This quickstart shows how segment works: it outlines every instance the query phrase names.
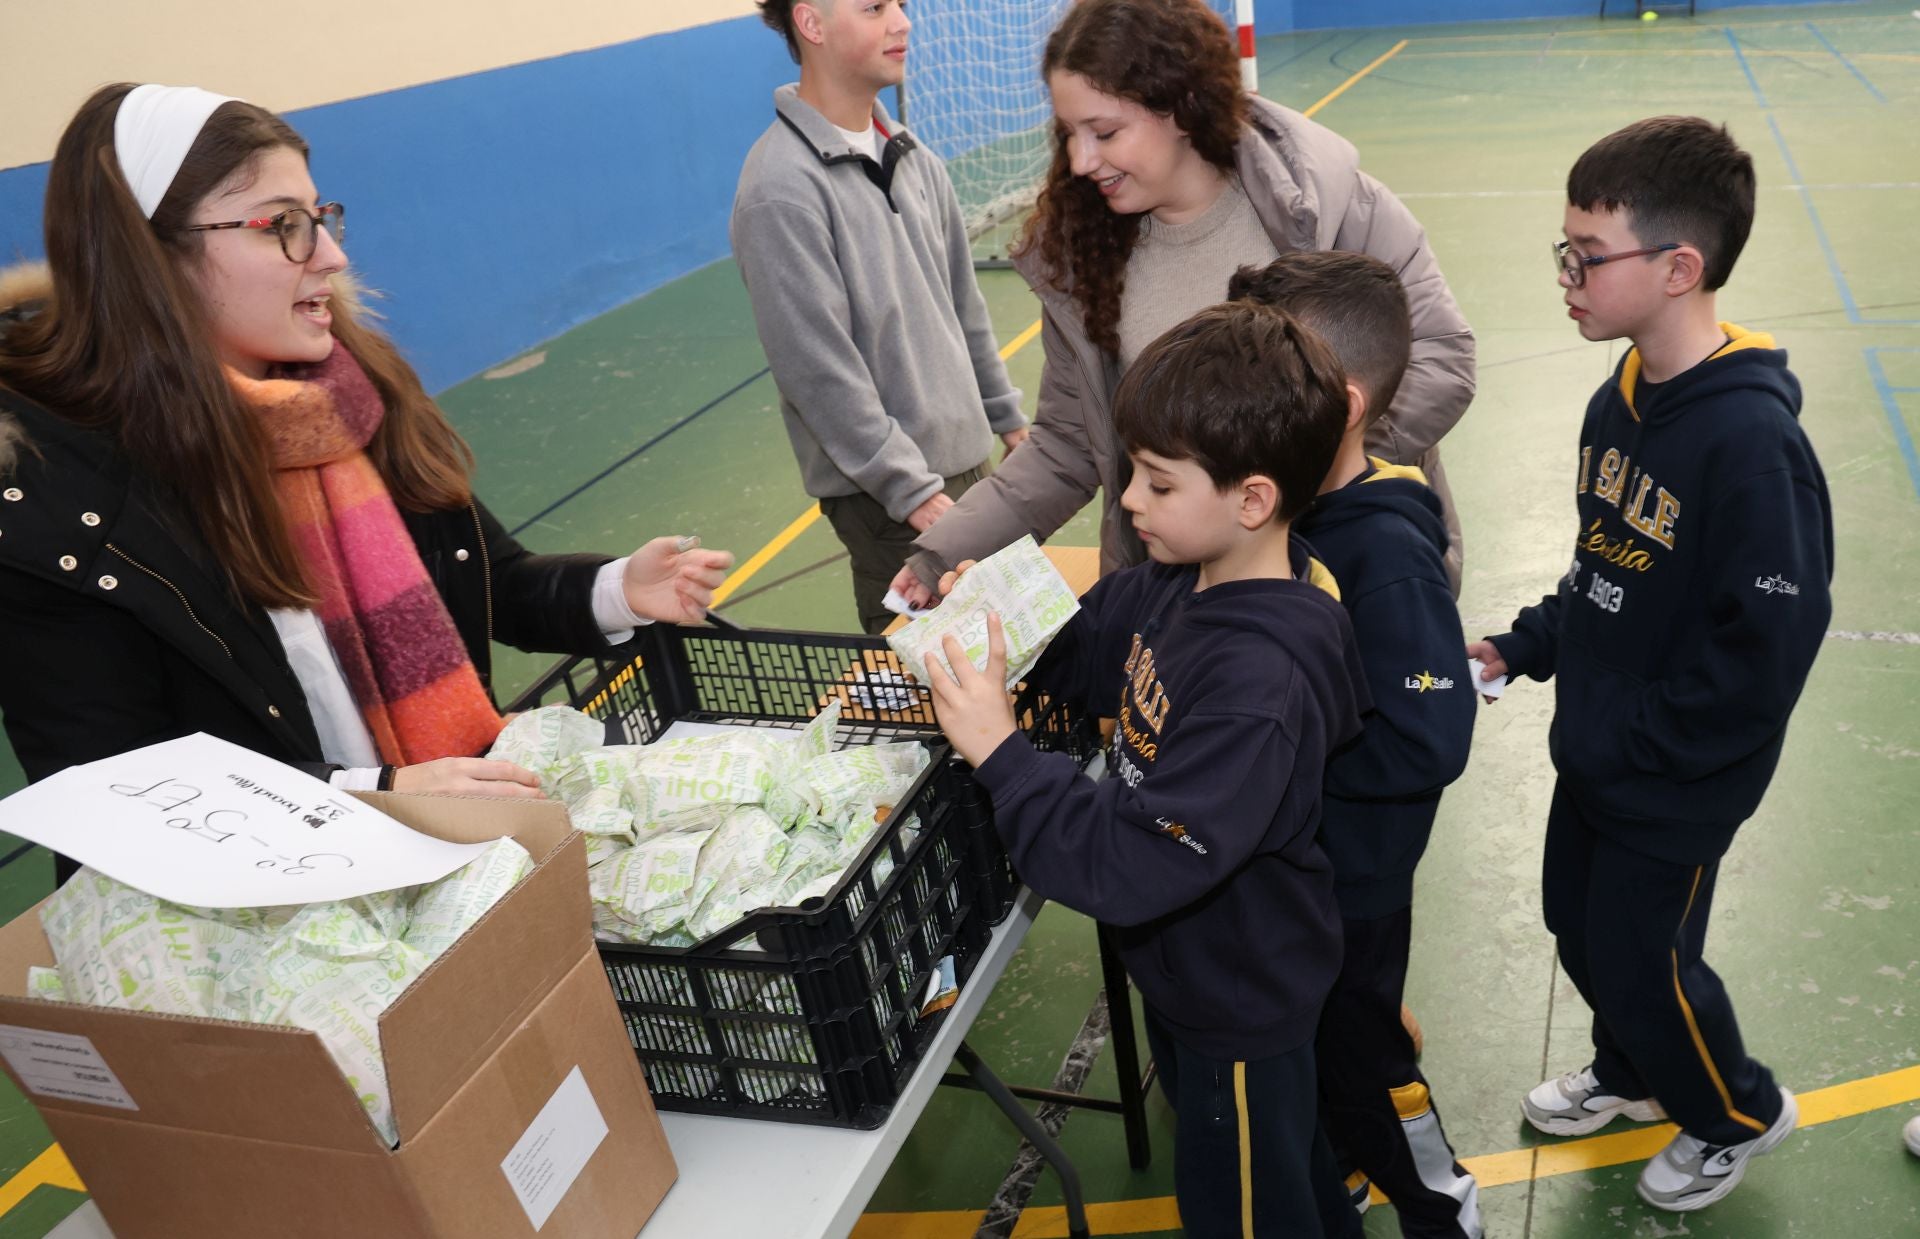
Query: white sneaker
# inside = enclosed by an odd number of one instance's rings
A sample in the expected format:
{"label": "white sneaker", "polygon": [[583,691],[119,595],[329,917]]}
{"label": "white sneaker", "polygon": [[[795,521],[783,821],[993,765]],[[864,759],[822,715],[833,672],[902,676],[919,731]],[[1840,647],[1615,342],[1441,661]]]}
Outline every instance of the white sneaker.
{"label": "white sneaker", "polygon": [[1781,1114],[1766,1132],[1750,1140],[1730,1145],[1714,1145],[1682,1132],[1649,1162],[1639,1178],[1638,1192],[1642,1199],[1657,1208],[1678,1212],[1701,1210],[1726,1196],[1740,1183],[1749,1160],[1776,1148],[1794,1130],[1798,1119],[1797,1102],[1784,1086],[1780,1090],[1783,1103]]}
{"label": "white sneaker", "polygon": [[1667,1117],[1659,1102],[1652,1098],[1629,1100],[1610,1095],[1602,1090],[1592,1070],[1588,1067],[1542,1083],[1531,1090],[1523,1101],[1523,1115],[1532,1126],[1546,1134],[1560,1136],[1578,1136],[1596,1131],[1618,1117],[1644,1122],[1663,1120]]}
{"label": "white sneaker", "polygon": [[1904,1141],[1909,1151],[1916,1156],[1920,1156],[1920,1116],[1916,1116],[1906,1124],[1904,1131]]}

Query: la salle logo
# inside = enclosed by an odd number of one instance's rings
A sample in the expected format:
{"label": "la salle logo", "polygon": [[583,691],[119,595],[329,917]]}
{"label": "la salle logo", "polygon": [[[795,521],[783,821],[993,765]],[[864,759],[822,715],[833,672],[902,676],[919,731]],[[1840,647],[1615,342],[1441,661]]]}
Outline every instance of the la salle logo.
{"label": "la salle logo", "polygon": [[1190,834],[1184,825],[1163,817],[1155,819],[1161,833],[1204,856],[1208,854],[1208,849]]}
{"label": "la salle logo", "polygon": [[1447,677],[1436,677],[1426,670],[1415,676],[1405,677],[1405,688],[1422,693],[1450,689],[1455,686],[1455,680]]}

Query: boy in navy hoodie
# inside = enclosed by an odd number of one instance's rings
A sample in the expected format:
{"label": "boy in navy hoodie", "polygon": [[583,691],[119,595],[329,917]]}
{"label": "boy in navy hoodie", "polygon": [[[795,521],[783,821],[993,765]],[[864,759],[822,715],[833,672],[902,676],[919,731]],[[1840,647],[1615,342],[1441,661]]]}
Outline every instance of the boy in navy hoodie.
{"label": "boy in navy hoodie", "polygon": [[1594,1012],[1592,1064],[1534,1088],[1522,1104],[1527,1121],[1548,1134],[1583,1135],[1620,1116],[1646,1121],[1671,1115],[1682,1130],[1639,1176],[1639,1195],[1662,1210],[1703,1209],[1735,1188],[1752,1158],[1777,1146],[1797,1123],[1796,1101],[1744,1047],[1729,996],[1701,955],[1720,857],[1763,796],[1781,751],[1787,723],[1827,629],[1833,547],[1827,485],[1798,418],[1802,390],[1770,337],[1717,321],[1714,302],[1750,232],[1756,185],[1751,161],[1723,129],[1695,117],[1658,117],[1633,124],[1590,147],[1570,172],[1563,241],[1555,245],[1565,303],[1585,339],[1633,341],[1613,376],[1590,400],[1579,442],[1572,565],[1554,593],[1519,614],[1511,632],[1472,645],[1487,671],[1557,680],[1551,751],[1558,777],[1548,823],[1542,902],[1563,965]]}
{"label": "boy in navy hoodie", "polygon": [[1326,346],[1279,310],[1243,303],[1211,307],[1160,337],[1135,360],[1116,392],[1115,423],[1135,469],[1122,500],[1152,560],[1100,580],[1028,678],[1099,716],[1117,717],[1111,772],[1099,783],[1082,777],[1066,755],[1040,753],[1017,731],[1004,686],[1005,655],[997,617],[989,618],[990,661],[983,675],[950,643],[951,677],[930,657],[926,675],[942,727],[992,798],[997,827],[1022,878],[1038,892],[1114,926],[1125,965],[1144,1000],[1149,1041],[1176,1118],[1175,1191],[1190,1237],[1358,1235],[1360,1228],[1317,1127],[1313,1034],[1342,949],[1331,867],[1315,840],[1327,753],[1356,736],[1367,695],[1348,620],[1337,600],[1311,581],[1308,551],[1289,526],[1310,502],[1339,444],[1347,413],[1346,379]]}
{"label": "boy in navy hoodie", "polygon": [[1403,1236],[1478,1239],[1482,1232],[1475,1180],[1454,1157],[1401,1015],[1410,949],[1414,870],[1428,843],[1442,791],[1465,769],[1476,713],[1459,618],[1443,560],[1449,541],[1441,506],[1419,469],[1368,458],[1363,442],[1372,418],[1391,403],[1409,358],[1411,329],[1405,289],[1391,267],[1363,253],[1297,250],[1262,268],[1243,268],[1229,284],[1229,298],[1277,306],[1329,344],[1347,374],[1349,409],[1341,445],[1311,507],[1294,526],[1335,578],[1364,664],[1375,711],[1366,717],[1361,738],[1329,761],[1319,838],[1333,865],[1346,951],[1317,1035],[1317,1059],[1327,1133],[1356,1194],[1368,1178],[1393,1201]]}

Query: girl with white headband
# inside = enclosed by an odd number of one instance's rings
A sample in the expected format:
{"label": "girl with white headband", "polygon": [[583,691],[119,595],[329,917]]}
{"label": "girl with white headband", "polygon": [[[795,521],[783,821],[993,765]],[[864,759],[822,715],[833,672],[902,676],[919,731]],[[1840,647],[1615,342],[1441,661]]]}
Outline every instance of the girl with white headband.
{"label": "girl with white headband", "polygon": [[551,653],[602,650],[644,621],[698,622],[732,559],[672,537],[654,539],[620,561],[601,555],[530,555],[471,493],[472,454],[390,341],[365,322],[344,280],[343,207],[318,197],[301,137],[267,110],[194,88],[115,85],[96,92],[67,127],[51,165],[45,215],[48,280],[0,280],[0,715],[28,778],[174,736],[202,730],[356,787],[466,794],[540,795],[534,774],[480,758],[503,725],[490,689],[490,639]]}

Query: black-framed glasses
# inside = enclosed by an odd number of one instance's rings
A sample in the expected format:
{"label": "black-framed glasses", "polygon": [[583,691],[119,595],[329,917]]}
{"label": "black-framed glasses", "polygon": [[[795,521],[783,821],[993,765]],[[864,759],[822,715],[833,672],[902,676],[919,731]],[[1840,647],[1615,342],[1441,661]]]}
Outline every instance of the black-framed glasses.
{"label": "black-framed glasses", "polygon": [[1570,241],[1563,240],[1552,243],[1557,269],[1568,277],[1572,288],[1581,288],[1585,285],[1588,269],[1609,262],[1671,251],[1680,248],[1680,243],[1669,243],[1606,255],[1585,255],[1574,249]]}
{"label": "black-framed glasses", "polygon": [[315,208],[293,207],[266,218],[186,226],[185,231],[209,231],[241,228],[273,230],[278,239],[284,255],[291,262],[303,264],[311,260],[316,250],[319,229],[323,226],[337,245],[344,241],[344,206],[337,201],[322,204]]}

